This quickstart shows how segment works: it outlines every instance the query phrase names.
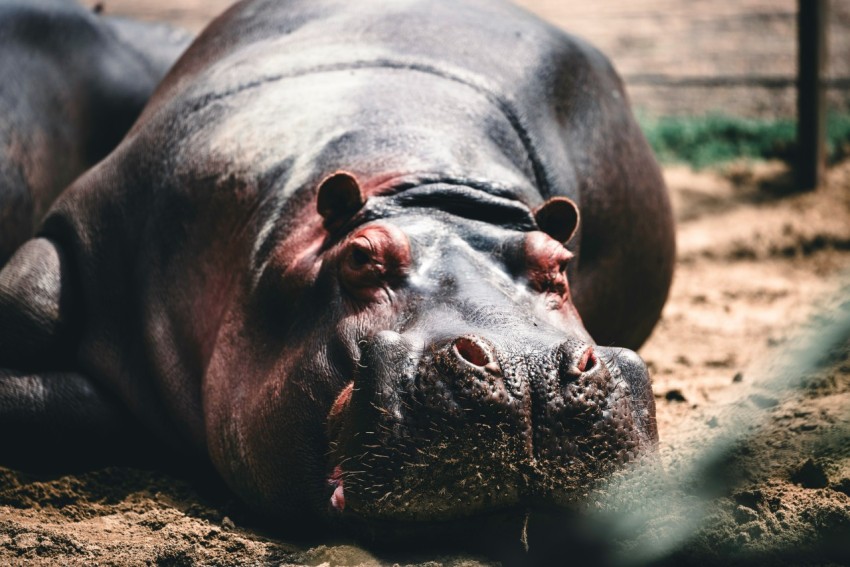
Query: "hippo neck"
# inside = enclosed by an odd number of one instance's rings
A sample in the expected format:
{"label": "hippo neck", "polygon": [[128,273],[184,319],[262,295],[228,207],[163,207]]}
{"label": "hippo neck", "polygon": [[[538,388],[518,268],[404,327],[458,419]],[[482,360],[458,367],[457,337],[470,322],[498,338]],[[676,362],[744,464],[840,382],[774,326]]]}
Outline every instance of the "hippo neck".
{"label": "hippo neck", "polygon": [[536,224],[532,212],[528,187],[502,185],[491,180],[448,176],[443,174],[424,173],[405,176],[388,180],[377,187],[374,195],[365,205],[347,224],[341,232],[348,232],[357,226],[370,221],[409,214],[413,209],[438,211],[460,218],[481,221],[494,225],[521,231],[536,230]]}
{"label": "hippo neck", "polygon": [[[347,72],[342,70],[310,78],[320,85],[325,80],[354,100],[325,110],[330,115],[336,115],[331,129],[317,124],[318,137],[308,167],[328,174],[338,170],[350,170],[382,193],[389,189],[395,192],[420,184],[437,182],[457,185],[503,187],[525,187],[531,195],[547,194],[540,185],[544,176],[539,172],[534,152],[507,106],[489,92],[455,78],[416,68],[390,66],[383,64],[360,69],[350,80],[332,78]],[[388,189],[387,181],[396,186]],[[418,97],[416,105],[410,102]]]}
{"label": "hippo neck", "polygon": [[432,207],[432,201],[439,201],[446,197],[476,200],[491,199],[505,202],[507,206],[515,206],[527,211],[539,197],[533,185],[525,179],[509,179],[469,175],[459,171],[444,170],[442,171],[426,171],[412,172],[383,179],[379,177],[374,180],[371,193],[377,196],[393,197],[396,202],[403,206],[414,207],[419,206]]}

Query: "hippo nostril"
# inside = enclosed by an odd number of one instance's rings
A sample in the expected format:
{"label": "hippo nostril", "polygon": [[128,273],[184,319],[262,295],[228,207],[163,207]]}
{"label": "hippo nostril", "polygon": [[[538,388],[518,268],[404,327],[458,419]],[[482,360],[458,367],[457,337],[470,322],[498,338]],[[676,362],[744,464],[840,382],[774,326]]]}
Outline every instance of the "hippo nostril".
{"label": "hippo nostril", "polygon": [[593,346],[582,342],[573,340],[564,343],[559,347],[561,359],[560,366],[560,373],[563,380],[573,380],[593,371],[598,367],[600,361],[596,354]]}
{"label": "hippo nostril", "polygon": [[588,347],[579,360],[577,364],[577,368],[579,373],[583,373],[588,371],[594,368],[597,362],[596,357],[593,351],[593,347]]}
{"label": "hippo nostril", "polygon": [[487,351],[476,341],[467,337],[462,337],[455,340],[454,344],[454,348],[459,356],[463,359],[472,364],[481,367],[485,367],[493,362]]}

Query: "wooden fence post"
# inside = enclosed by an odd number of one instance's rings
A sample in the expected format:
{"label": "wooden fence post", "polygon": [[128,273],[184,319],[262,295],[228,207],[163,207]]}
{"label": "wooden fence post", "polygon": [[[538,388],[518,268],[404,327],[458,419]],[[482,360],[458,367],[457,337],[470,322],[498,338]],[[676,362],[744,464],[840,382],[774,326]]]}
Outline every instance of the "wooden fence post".
{"label": "wooden fence post", "polygon": [[826,106],[823,79],[827,58],[826,27],[828,5],[826,0],[798,0],[798,99],[797,144],[798,148],[797,177],[799,188],[803,190],[815,189],[822,181],[825,168],[826,154]]}

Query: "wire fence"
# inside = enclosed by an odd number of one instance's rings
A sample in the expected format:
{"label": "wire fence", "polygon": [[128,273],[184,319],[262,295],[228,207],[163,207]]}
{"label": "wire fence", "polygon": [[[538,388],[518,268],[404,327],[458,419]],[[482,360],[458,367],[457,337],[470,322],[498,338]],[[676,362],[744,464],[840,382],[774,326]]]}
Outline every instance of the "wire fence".
{"label": "wire fence", "polygon": [[[653,116],[723,114],[744,117],[773,118],[793,118],[796,112],[797,40],[797,0],[739,0],[735,2],[717,2],[710,0],[597,0],[593,3],[574,0],[519,0],[522,4],[564,29],[587,39],[610,57],[626,82],[633,104],[640,112]],[[825,77],[828,107],[833,112],[850,112],[850,1],[831,0],[828,21],[828,60]]]}

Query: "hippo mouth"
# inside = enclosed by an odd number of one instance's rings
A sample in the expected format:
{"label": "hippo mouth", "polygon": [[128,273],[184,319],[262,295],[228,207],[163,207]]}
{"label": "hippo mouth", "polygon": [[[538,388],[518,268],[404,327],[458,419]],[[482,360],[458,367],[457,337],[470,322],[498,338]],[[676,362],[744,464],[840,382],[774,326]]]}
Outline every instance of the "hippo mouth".
{"label": "hippo mouth", "polygon": [[582,502],[599,481],[657,446],[654,404],[649,377],[642,360],[630,351],[594,347],[578,341],[564,343],[544,354],[537,350],[500,357],[498,349],[480,337],[466,336],[435,346],[418,356],[401,335],[386,331],[363,343],[357,374],[336,398],[328,417],[331,452],[328,478],[329,507],[333,515],[352,520],[427,523],[534,508],[572,509]]}

